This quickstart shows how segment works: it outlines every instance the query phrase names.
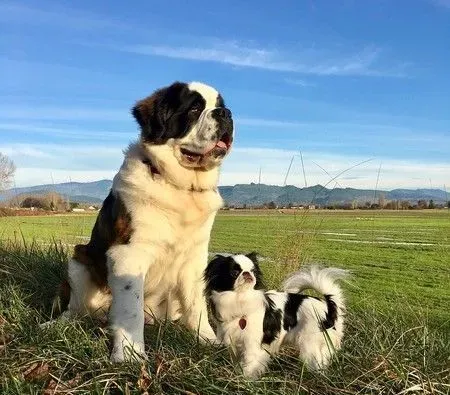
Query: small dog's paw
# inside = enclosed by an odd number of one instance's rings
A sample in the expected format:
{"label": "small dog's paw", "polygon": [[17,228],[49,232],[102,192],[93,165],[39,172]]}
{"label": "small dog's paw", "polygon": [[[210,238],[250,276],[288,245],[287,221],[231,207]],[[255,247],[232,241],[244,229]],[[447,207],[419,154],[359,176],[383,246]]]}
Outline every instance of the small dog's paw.
{"label": "small dog's paw", "polygon": [[207,339],[201,338],[202,343],[205,344],[215,346],[219,346],[224,344],[220,341],[220,340],[215,337],[216,338],[209,338]]}
{"label": "small dog's paw", "polygon": [[43,323],[39,324],[40,329],[45,330],[53,326],[57,321],[58,320],[50,320],[48,321],[47,321]]}
{"label": "small dog's paw", "polygon": [[262,360],[254,359],[253,361],[245,363],[241,363],[241,366],[245,377],[254,380],[260,377],[266,370],[267,364],[267,360],[266,362],[265,358]]}
{"label": "small dog's paw", "polygon": [[206,344],[218,345],[221,342],[217,339],[216,335],[212,329],[213,328],[209,328],[206,330],[200,331],[198,335],[200,341]]}
{"label": "small dog's paw", "polygon": [[244,366],[243,369],[243,373],[246,378],[253,380],[258,379],[261,374],[260,370],[259,369],[255,369],[255,366]]}

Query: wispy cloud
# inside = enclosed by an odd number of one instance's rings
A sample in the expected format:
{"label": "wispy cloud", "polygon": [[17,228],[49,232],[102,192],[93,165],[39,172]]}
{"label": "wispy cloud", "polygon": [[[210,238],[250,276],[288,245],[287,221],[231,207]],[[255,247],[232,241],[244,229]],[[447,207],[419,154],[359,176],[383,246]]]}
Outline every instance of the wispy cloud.
{"label": "wispy cloud", "polygon": [[[406,75],[405,64],[390,64],[381,48],[374,46],[367,46],[358,50],[336,51],[329,48],[324,44],[320,49],[286,48],[279,46],[256,45],[238,41],[231,41],[226,38],[194,37],[190,35],[163,31],[155,31],[150,28],[133,23],[115,19],[107,15],[100,15],[58,5],[52,8],[38,8],[19,3],[5,2],[0,4],[0,20],[7,22],[30,26],[43,26],[89,33],[89,41],[86,43],[86,35],[74,36],[73,40],[83,42],[87,45],[102,46],[106,48],[137,54],[155,56],[192,61],[213,62],[241,68],[251,68],[271,71],[297,73],[324,76],[379,76],[402,77]],[[158,37],[158,41],[152,40],[144,44],[132,43],[128,37]],[[93,29],[102,33],[98,35],[91,35]],[[301,80],[297,80],[299,86]]]}
{"label": "wispy cloud", "polygon": [[68,128],[64,126],[58,127],[53,127],[30,124],[0,123],[0,131],[13,132],[27,134],[34,134],[38,133],[47,136],[60,137],[77,140],[81,139],[83,140],[87,139],[94,140],[108,140],[108,141],[134,138],[138,133],[134,131],[126,132],[120,132],[96,130],[76,129]]}
{"label": "wispy cloud", "polygon": [[1,147],[0,145],[0,152],[12,158],[19,157],[35,158],[39,159],[48,158],[52,158],[52,155],[45,149],[40,149],[28,144],[15,144]]}
{"label": "wispy cloud", "polygon": [[126,109],[121,108],[117,109],[81,108],[66,106],[68,107],[58,106],[34,106],[28,105],[20,106],[2,105],[0,109],[0,119],[4,119],[33,120],[81,120],[79,119],[94,120],[121,121],[131,121],[133,119]]}
{"label": "wispy cloud", "polygon": [[[114,48],[124,51],[144,55],[157,56],[195,61],[202,61],[220,63],[238,67],[253,68],[273,71],[299,73],[323,76],[349,76],[353,75],[364,76],[380,76],[403,77],[402,65],[389,68],[379,68],[377,64],[380,60],[381,52],[380,48],[367,47],[356,53],[338,56],[326,50],[289,51],[297,53],[295,58],[283,52],[278,50],[246,46],[234,41],[230,42],[210,43],[210,45],[201,47],[195,46],[181,46],[147,45],[126,45]],[[206,40],[198,40],[203,43]]]}
{"label": "wispy cloud", "polygon": [[286,78],[285,81],[285,82],[289,84],[298,86],[303,87],[315,87],[316,85],[317,84],[301,79]]}
{"label": "wispy cloud", "polygon": [[450,0],[431,0],[431,2],[438,6],[446,8],[450,10]]}
{"label": "wispy cloud", "polygon": [[[123,158],[121,146],[106,147],[101,145],[77,146],[50,144],[44,145],[13,144],[0,147],[0,151],[8,153],[17,163],[16,186],[34,185],[52,182],[64,182],[70,180],[84,182],[107,178],[111,179],[117,171]],[[279,185],[283,183],[292,156],[294,161],[286,183],[304,187],[304,182],[301,162],[297,151],[284,149],[272,149],[247,146],[248,147],[235,148],[225,162],[220,181],[220,185],[233,185],[237,183],[257,182],[260,166],[262,170],[262,183]],[[362,163],[371,158],[355,155],[342,155],[318,151],[303,151],[304,166],[308,185],[329,183],[330,179],[350,168],[328,186],[333,187],[337,181],[341,187],[374,188],[376,183],[378,170],[381,158]],[[379,189],[392,189],[400,187],[413,188],[428,187],[431,180],[433,186],[450,185],[450,162],[435,162],[423,163],[418,160],[401,160],[382,158],[382,167],[378,185]],[[71,158],[77,158],[76,162]]]}
{"label": "wispy cloud", "polygon": [[[49,182],[50,175],[51,173],[60,175],[56,182],[67,181],[68,177],[90,174],[98,178],[100,174],[108,174],[113,175],[118,169],[123,158],[123,151],[124,145],[118,144],[107,145],[99,143],[95,144],[91,142],[88,144],[30,144],[24,143],[4,144],[0,144],[0,152],[5,153],[13,160],[17,168],[15,179],[16,186],[35,185]],[[87,179],[77,177],[76,181],[84,181]],[[100,179],[91,177],[89,180]]]}

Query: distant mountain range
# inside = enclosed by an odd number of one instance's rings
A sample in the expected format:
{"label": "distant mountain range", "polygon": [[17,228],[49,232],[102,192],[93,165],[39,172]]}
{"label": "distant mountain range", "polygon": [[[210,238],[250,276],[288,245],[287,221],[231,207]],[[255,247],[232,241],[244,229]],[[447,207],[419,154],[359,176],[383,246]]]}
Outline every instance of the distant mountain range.
{"label": "distant mountain range", "polygon": [[61,194],[70,200],[70,201],[82,203],[101,203],[107,195],[112,185],[112,180],[104,180],[84,183],[76,182],[72,182],[56,184],[47,184],[28,187],[16,188],[10,189],[0,194],[0,201],[4,200],[8,200],[16,196],[29,194],[38,195],[54,192]]}
{"label": "distant mountain range", "polygon": [[[228,205],[244,205],[253,206],[273,201],[278,205],[286,205],[290,203],[295,205],[312,203],[320,205],[349,203],[356,201],[360,203],[378,201],[379,196],[384,195],[385,200],[408,200],[412,203],[422,200],[432,200],[437,204],[446,202],[450,199],[445,191],[437,189],[395,189],[391,191],[381,191],[347,188],[339,188],[329,189],[319,185],[303,188],[299,188],[291,185],[281,186],[250,183],[252,184],[239,184],[232,186],[223,186],[219,187],[222,196]],[[100,181],[84,183],[74,182],[55,184],[40,185],[29,187],[10,189],[0,194],[0,201],[8,200],[18,195],[35,194],[43,194],[51,192],[59,193],[74,202],[97,204],[101,203],[108,193],[112,185],[112,180],[100,180]]]}

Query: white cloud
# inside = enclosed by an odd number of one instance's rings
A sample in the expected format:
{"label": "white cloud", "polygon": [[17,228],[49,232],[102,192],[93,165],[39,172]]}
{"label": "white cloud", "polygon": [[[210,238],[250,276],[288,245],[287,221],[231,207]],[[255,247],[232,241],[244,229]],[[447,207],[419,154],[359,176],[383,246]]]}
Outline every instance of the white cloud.
{"label": "white cloud", "polygon": [[301,79],[296,79],[289,78],[285,79],[285,82],[289,84],[304,87],[315,87],[316,85],[317,84]]}
{"label": "white cloud", "polygon": [[13,144],[15,145],[4,146],[0,146],[0,151],[11,158],[20,157],[36,158],[40,159],[45,158],[50,158],[53,156],[46,149],[42,150],[28,144]]}
{"label": "white cloud", "polygon": [[450,0],[432,0],[432,1],[435,5],[440,6],[445,8],[450,9]]}
{"label": "white cloud", "polygon": [[31,105],[18,106],[2,105],[0,109],[0,119],[35,120],[48,120],[52,121],[57,120],[78,120],[82,119],[112,121],[131,121],[132,119],[130,114],[122,108],[116,109],[83,108],[54,106],[29,106]]}
{"label": "white cloud", "polygon": [[128,139],[136,137],[138,131],[122,132],[113,132],[97,130],[76,129],[64,127],[45,126],[32,124],[12,123],[0,123],[0,131],[12,131],[26,134],[30,134],[40,133],[40,134],[73,139],[78,139],[85,140],[87,137],[91,140],[109,140],[107,141],[122,139]]}
{"label": "white cloud", "polygon": [[[53,182],[65,182],[69,180],[83,182],[107,178],[111,179],[118,169],[122,160],[122,147],[103,147],[99,146],[83,147],[75,147],[53,145],[49,147],[41,146],[34,147],[16,146],[10,152],[18,167],[15,179],[17,187],[49,183],[53,176]],[[220,185],[231,185],[242,183],[258,182],[260,166],[262,170],[262,182],[268,184],[283,185],[291,158],[295,156],[294,161],[286,182],[300,187],[305,186],[301,163],[298,151],[248,147],[250,148],[235,148],[225,162],[221,176]],[[331,188],[337,186],[371,189],[375,188],[381,159],[374,159],[365,163],[370,158],[354,156],[348,156],[312,151],[303,153],[307,185],[322,184]],[[418,161],[405,161],[383,158],[378,185],[378,189],[413,188],[429,187],[431,182],[433,187],[442,188],[450,185],[450,163],[422,163]],[[0,146],[0,151],[4,151],[4,147]],[[329,181],[337,176],[336,180]]]}
{"label": "white cloud", "polygon": [[16,177],[17,186],[41,184],[46,182],[51,170],[66,177],[73,175],[92,174],[105,172],[109,174],[113,173],[114,169],[118,169],[123,158],[123,152],[124,146],[88,145],[62,144],[4,144],[0,145],[0,152],[6,153],[14,162],[17,168]]}
{"label": "white cloud", "polygon": [[[330,75],[341,76],[349,75],[370,76],[384,76],[399,77],[403,76],[401,68],[397,66],[393,68],[384,70],[376,67],[380,59],[381,50],[377,48],[367,47],[358,52],[347,55],[335,54],[325,49],[323,50],[289,51],[289,55],[278,50],[262,48],[250,47],[234,41],[223,41],[221,42],[211,42],[203,46],[167,45],[125,45],[114,49],[145,55],[157,56],[196,61],[206,61],[226,64],[239,67],[254,68],[274,71],[291,72],[324,76]],[[197,42],[203,42],[208,41],[203,39]],[[295,52],[295,58],[290,54]]]}
{"label": "white cloud", "polygon": [[[434,187],[443,188],[443,185],[450,185],[450,163],[422,163],[418,161],[400,160],[384,158],[380,159],[376,158],[366,163],[361,163],[370,159],[366,157],[348,156],[319,152],[303,152],[303,156],[307,185],[313,185],[317,184],[326,185],[330,188],[335,186],[336,182],[342,187],[374,189],[376,185],[378,169],[382,160],[378,189],[414,188],[430,187],[430,181]],[[238,183],[258,182],[260,166],[262,170],[262,183],[280,185],[284,182],[291,158],[295,156],[294,161],[286,183],[301,187],[305,186],[301,162],[298,151],[275,149],[251,148],[239,148],[234,150],[225,163],[221,178],[221,185],[232,185]],[[336,180],[330,182],[330,179],[343,172]],[[349,168],[360,163],[361,164],[351,169]]]}
{"label": "white cloud", "polygon": [[[23,4],[3,1],[0,5],[0,19],[10,24],[14,23],[18,25],[55,27],[59,30],[73,30],[79,36],[73,36],[76,42],[91,46],[102,46],[110,49],[145,55],[157,56],[195,61],[215,62],[237,67],[251,68],[282,72],[288,72],[327,76],[380,76],[401,77],[405,76],[405,64],[380,66],[382,50],[370,45],[357,50],[335,51],[325,45],[320,49],[305,49],[298,46],[280,49],[272,47],[249,45],[244,42],[231,41],[226,38],[192,37],[189,32],[176,33],[161,30],[155,31],[148,27],[122,21],[107,16],[90,13],[77,9],[55,5],[51,8],[40,7],[36,8]],[[153,40],[143,45],[124,41],[131,33],[133,37],[158,37],[158,41]],[[99,35],[92,35],[92,30],[99,31]],[[89,33],[89,41],[85,39]],[[116,44],[110,46],[107,42]],[[118,45],[119,40],[123,43]]]}

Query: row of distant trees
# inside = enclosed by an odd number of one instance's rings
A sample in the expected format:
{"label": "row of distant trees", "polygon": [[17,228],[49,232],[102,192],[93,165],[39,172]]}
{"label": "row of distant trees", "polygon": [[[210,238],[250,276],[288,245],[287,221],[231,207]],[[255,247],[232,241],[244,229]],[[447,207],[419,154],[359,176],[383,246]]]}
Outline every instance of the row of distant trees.
{"label": "row of distant trees", "polygon": [[434,209],[443,208],[450,208],[450,201],[440,204],[436,204],[433,199],[427,200],[422,199],[415,202],[412,202],[408,200],[393,200],[385,202],[382,205],[380,202],[376,203],[370,202],[369,201],[362,203],[356,201],[348,203],[338,203],[326,205],[325,208],[330,209],[345,209],[349,210],[354,209],[358,209],[375,210],[379,209],[396,210]]}
{"label": "row of distant trees", "polygon": [[44,194],[25,194],[16,196],[2,203],[2,208],[15,210],[20,209],[58,212],[71,211],[76,208],[89,209],[98,209],[98,207],[86,203],[81,205],[79,202],[70,202],[63,195],[53,192],[49,192]]}
{"label": "row of distant trees", "polygon": [[432,200],[424,200],[422,199],[415,202],[411,202],[408,200],[404,200],[378,201],[378,203],[374,203],[369,201],[362,203],[358,201],[336,203],[332,203],[322,206],[289,203],[286,205],[279,205],[272,201],[257,205],[225,205],[226,210],[232,208],[243,209],[252,208],[259,209],[272,209],[309,208],[312,206],[315,208],[320,208],[332,210],[337,209],[352,210],[356,209],[371,210],[377,210],[381,209],[392,210],[437,209],[438,208],[450,208],[450,200],[445,204],[437,204]]}

